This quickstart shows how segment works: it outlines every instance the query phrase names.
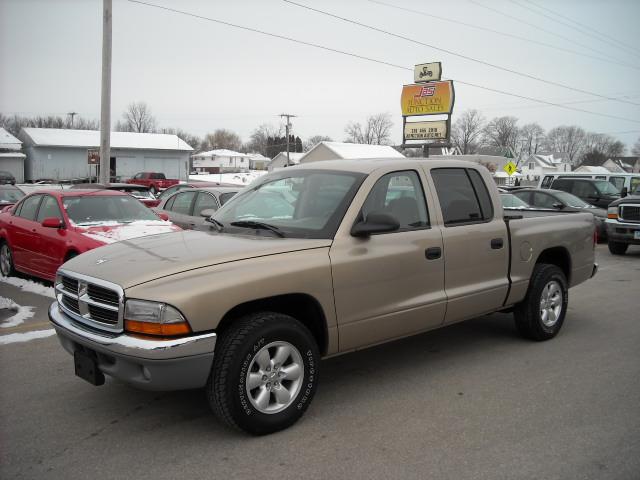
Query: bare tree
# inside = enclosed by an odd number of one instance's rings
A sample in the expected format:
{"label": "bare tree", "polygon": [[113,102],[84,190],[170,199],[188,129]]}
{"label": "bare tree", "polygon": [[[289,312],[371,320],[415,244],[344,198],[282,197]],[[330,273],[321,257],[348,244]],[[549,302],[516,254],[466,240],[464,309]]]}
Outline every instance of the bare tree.
{"label": "bare tree", "polygon": [[452,127],[451,134],[451,140],[453,145],[459,149],[462,154],[467,154],[474,153],[477,149],[484,126],[485,119],[478,110],[473,109],[471,110],[466,110],[455,122]]}
{"label": "bare tree", "polygon": [[506,149],[511,148],[516,153],[519,144],[520,132],[517,125],[518,119],[512,116],[495,117],[486,125],[483,131],[483,144],[491,146],[500,147]]}
{"label": "bare tree", "polygon": [[390,113],[382,113],[367,117],[366,122],[364,126],[358,122],[349,122],[345,128],[345,133],[348,135],[344,142],[366,144],[387,145],[391,143],[391,131],[393,124]]}
{"label": "bare tree", "polygon": [[333,141],[331,137],[320,135],[314,135],[306,140],[303,144],[303,151],[306,152],[322,141]]}
{"label": "bare tree", "polygon": [[520,137],[523,143],[523,152],[529,155],[537,153],[539,148],[542,146],[545,136],[544,130],[538,123],[529,123],[520,128]]}
{"label": "bare tree", "polygon": [[177,136],[186,143],[197,151],[201,142],[201,139],[197,136],[189,133],[179,128],[160,128],[160,133],[168,134],[172,134]]}
{"label": "bare tree", "polygon": [[640,156],[640,137],[639,137],[632,149],[631,153],[636,156]]}
{"label": "bare tree", "polygon": [[204,151],[216,149],[226,149],[236,151],[242,149],[242,141],[239,135],[232,131],[224,129],[218,129],[211,133],[206,134],[200,145],[200,149]]}
{"label": "bare tree", "polygon": [[[17,136],[22,128],[50,128],[67,129],[71,128],[71,124],[69,118],[64,118],[60,116],[55,116],[51,115],[47,116],[26,117],[17,115],[8,116],[0,113],[0,127],[4,128],[13,135]],[[99,122],[95,120],[86,119],[82,117],[78,116],[74,122],[73,128],[81,130],[95,130],[99,128]]]}
{"label": "bare tree", "polygon": [[545,142],[546,148],[551,151],[567,153],[569,157],[570,163],[575,164],[585,147],[586,134],[584,130],[577,126],[561,126],[551,129],[547,134]]}
{"label": "bare tree", "polygon": [[154,132],[156,128],[156,121],[149,107],[146,103],[141,101],[142,102],[133,102],[129,104],[126,110],[122,115],[123,121],[118,121],[115,127],[115,131],[120,131],[144,133]]}
{"label": "bare tree", "polygon": [[282,136],[282,132],[283,130],[282,125],[275,126],[270,124],[263,124],[259,126],[251,133],[249,142],[244,147],[245,150],[259,153],[265,156],[269,156],[267,151],[269,146],[268,139]]}

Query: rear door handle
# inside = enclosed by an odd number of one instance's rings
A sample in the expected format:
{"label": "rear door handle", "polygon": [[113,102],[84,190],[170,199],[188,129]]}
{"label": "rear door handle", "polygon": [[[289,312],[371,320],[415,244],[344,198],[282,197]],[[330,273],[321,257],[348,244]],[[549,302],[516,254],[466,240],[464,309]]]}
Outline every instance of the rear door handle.
{"label": "rear door handle", "polygon": [[502,238],[496,238],[491,240],[491,248],[494,249],[501,249],[503,246],[504,242]]}
{"label": "rear door handle", "polygon": [[425,255],[426,259],[431,260],[437,259],[441,257],[442,251],[440,247],[430,247],[432,248],[427,248],[425,251]]}

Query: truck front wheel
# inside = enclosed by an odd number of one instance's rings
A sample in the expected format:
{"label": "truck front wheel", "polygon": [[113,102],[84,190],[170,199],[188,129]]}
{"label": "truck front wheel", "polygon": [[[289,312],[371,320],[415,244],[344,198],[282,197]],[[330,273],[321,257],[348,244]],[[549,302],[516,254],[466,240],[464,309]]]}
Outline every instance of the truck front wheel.
{"label": "truck front wheel", "polygon": [[284,429],[296,422],[307,409],[316,391],[320,356],[316,342],[307,328],[292,317],[278,313],[262,312],[243,317],[222,334],[217,345],[211,374],[206,387],[208,401],[215,414],[228,425],[255,435],[267,434]]}
{"label": "truck front wheel", "polygon": [[566,277],[560,268],[554,265],[546,264],[537,264],[534,268],[527,293],[525,299],[517,305],[514,310],[515,323],[519,332],[526,338],[538,341],[551,339],[559,332],[564,322],[568,301],[568,290]]}
{"label": "truck front wheel", "polygon": [[616,255],[624,255],[626,252],[628,248],[628,244],[617,242],[609,241],[608,244],[608,248],[611,254]]}

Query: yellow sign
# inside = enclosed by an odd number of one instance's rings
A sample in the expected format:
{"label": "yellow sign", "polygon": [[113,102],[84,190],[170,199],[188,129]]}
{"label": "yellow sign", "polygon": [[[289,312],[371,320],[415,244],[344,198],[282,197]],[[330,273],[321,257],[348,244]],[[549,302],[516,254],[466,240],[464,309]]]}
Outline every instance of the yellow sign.
{"label": "yellow sign", "polygon": [[443,140],[447,139],[447,120],[438,120],[436,121],[412,122],[406,122],[404,129],[404,136],[405,140]]}
{"label": "yellow sign", "polygon": [[451,113],[453,107],[455,94],[452,80],[426,83],[405,85],[404,84],[401,97],[401,107],[403,116],[431,115]]}
{"label": "yellow sign", "polygon": [[441,62],[435,62],[423,64],[415,65],[414,70],[414,82],[417,83],[439,81],[441,78]]}
{"label": "yellow sign", "polygon": [[509,161],[503,168],[503,169],[509,176],[513,175],[516,171],[517,170],[517,166],[511,161]]}

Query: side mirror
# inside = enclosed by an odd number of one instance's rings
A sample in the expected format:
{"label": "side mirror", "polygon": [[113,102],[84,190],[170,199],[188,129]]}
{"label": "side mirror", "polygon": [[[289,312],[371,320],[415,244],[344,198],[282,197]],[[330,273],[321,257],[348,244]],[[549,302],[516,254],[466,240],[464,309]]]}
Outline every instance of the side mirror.
{"label": "side mirror", "polygon": [[351,235],[357,237],[365,237],[373,234],[391,232],[399,229],[400,225],[397,219],[391,215],[384,213],[371,212],[364,221],[360,221],[353,226],[351,230]]}
{"label": "side mirror", "polygon": [[42,221],[41,225],[46,228],[54,228],[58,229],[63,227],[63,223],[61,219],[54,217],[48,217],[50,218],[46,218]]}
{"label": "side mirror", "polygon": [[623,198],[627,196],[628,195],[628,191],[627,187],[623,187],[620,194],[621,198]]}
{"label": "side mirror", "polygon": [[165,221],[169,221],[169,215],[165,213],[157,213],[158,217],[162,220]]}
{"label": "side mirror", "polygon": [[552,204],[552,208],[559,210],[561,210],[565,208],[565,205],[561,203],[557,202]]}
{"label": "side mirror", "polygon": [[216,210],[212,209],[204,209],[200,211],[200,216],[206,218],[210,217],[216,213]]}

